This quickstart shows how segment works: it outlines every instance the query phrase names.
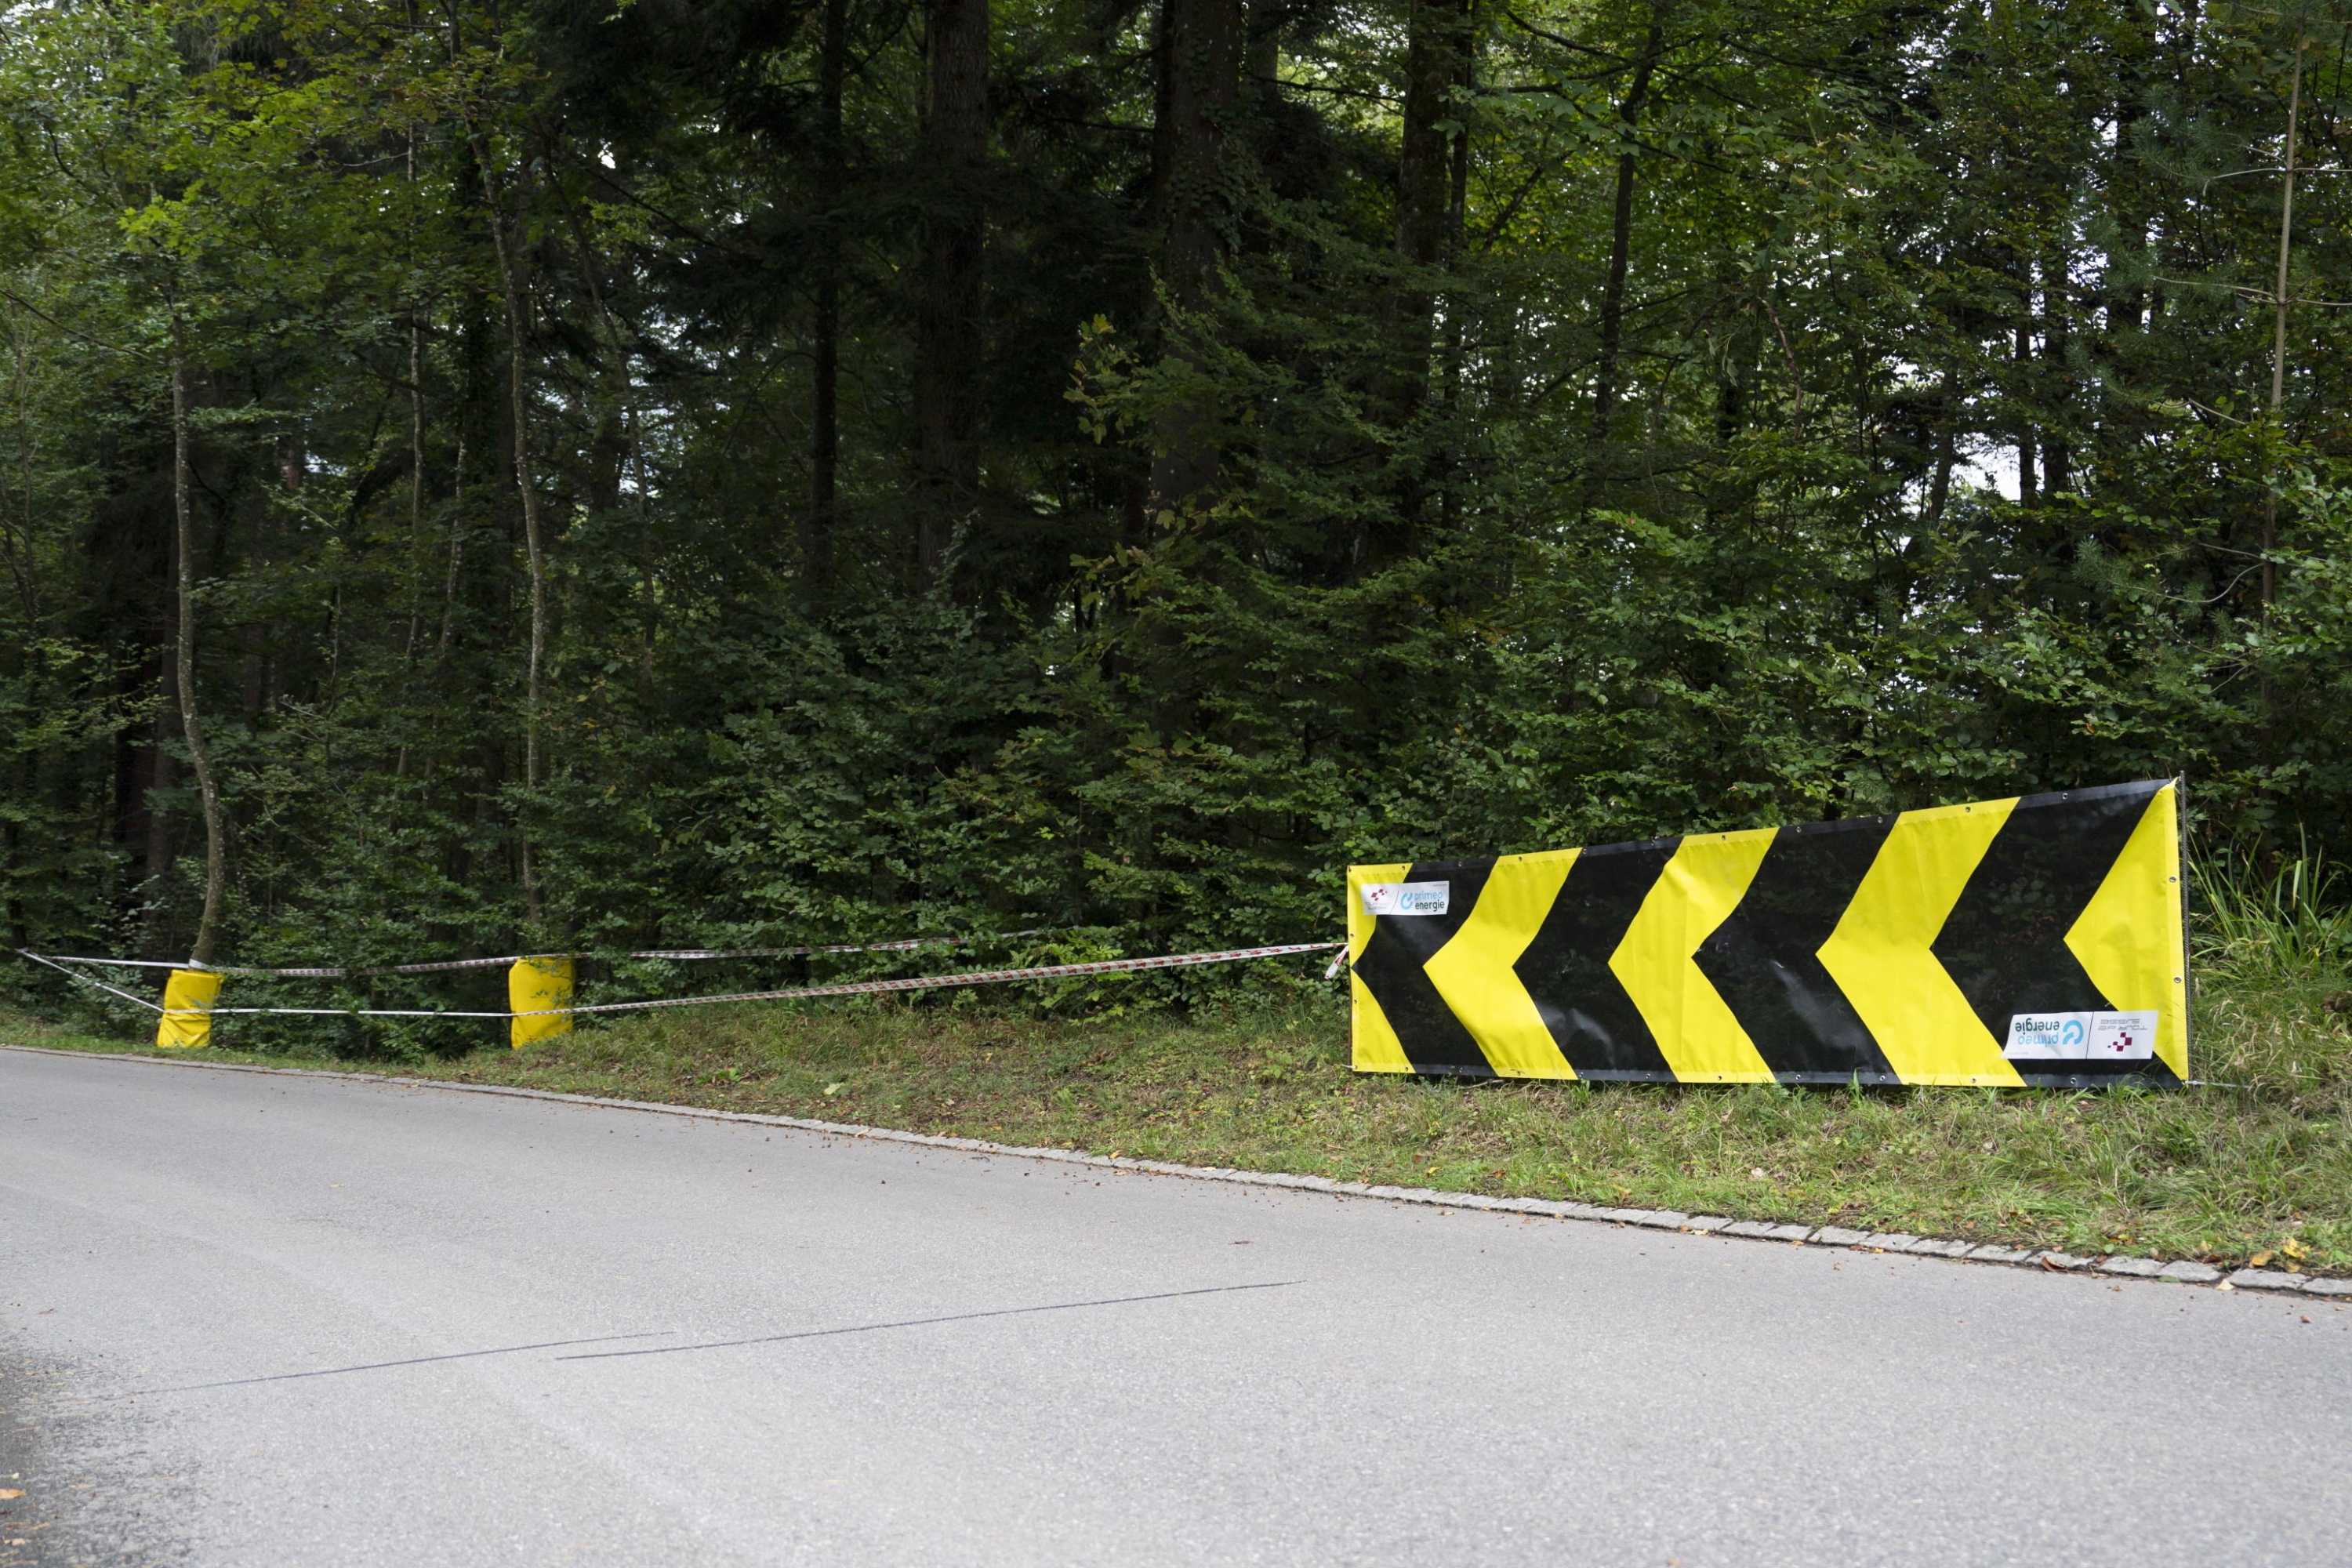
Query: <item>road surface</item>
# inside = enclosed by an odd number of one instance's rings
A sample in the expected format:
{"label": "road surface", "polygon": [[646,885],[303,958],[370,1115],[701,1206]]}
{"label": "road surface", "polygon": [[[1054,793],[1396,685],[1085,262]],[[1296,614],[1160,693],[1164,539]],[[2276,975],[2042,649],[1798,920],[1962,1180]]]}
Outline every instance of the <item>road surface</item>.
{"label": "road surface", "polygon": [[183,1563],[235,1568],[524,1564],[2317,1564],[2352,1559],[2352,1314],[2325,1303],[1269,1190],[520,1098],[0,1050],[0,1565]]}

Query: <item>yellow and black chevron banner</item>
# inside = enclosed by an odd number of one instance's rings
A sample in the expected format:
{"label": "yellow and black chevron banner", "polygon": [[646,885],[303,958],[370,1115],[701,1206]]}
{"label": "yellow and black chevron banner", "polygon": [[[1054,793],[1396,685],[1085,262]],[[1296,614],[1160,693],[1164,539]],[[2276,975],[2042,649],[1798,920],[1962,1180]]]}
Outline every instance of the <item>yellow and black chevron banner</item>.
{"label": "yellow and black chevron banner", "polygon": [[1348,900],[1355,1068],[1364,1071],[1563,1079],[2087,1087],[2126,1077],[2170,1085],[2190,1076],[2179,783],[2148,781],[1858,819],[1503,857],[1349,868]]}

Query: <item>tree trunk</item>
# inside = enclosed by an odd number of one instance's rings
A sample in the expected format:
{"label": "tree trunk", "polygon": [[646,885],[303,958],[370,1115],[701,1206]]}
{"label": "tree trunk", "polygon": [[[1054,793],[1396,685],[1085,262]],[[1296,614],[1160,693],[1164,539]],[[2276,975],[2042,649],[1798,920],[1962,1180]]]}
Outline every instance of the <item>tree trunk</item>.
{"label": "tree trunk", "polygon": [[[2290,295],[2294,207],[2299,132],[2300,90],[2306,41],[2303,29],[2298,28],[2294,48],[2289,115],[2286,128],[2274,298],[2274,326],[2268,437],[2274,444],[2284,437],[2283,410]],[[2273,484],[2266,488],[2261,545],[2260,593],[2263,616],[2266,620],[2275,598],[2274,563],[2271,558],[2276,547],[2276,491]]]}
{"label": "tree trunk", "polygon": [[1595,378],[1593,438],[1606,441],[1617,396],[1626,285],[1630,264],[1630,245],[1637,172],[1637,153],[1631,140],[1648,102],[1653,75],[1663,47],[1663,25],[1654,13],[1619,112],[1622,145],[1617,163],[1610,257],[1600,315],[1600,348]]}
{"label": "tree trunk", "polygon": [[1958,376],[1955,372],[1946,371],[1937,403],[1936,458],[1923,528],[1931,531],[1939,524],[1948,503],[1951,479],[1956,456],[1956,422],[1958,413]]}
{"label": "tree trunk", "polygon": [[[1413,0],[1410,18],[1396,212],[1396,249],[1401,259],[1412,267],[1433,267],[1443,260],[1450,246],[1454,145],[1461,137],[1459,107],[1454,100],[1462,83],[1467,51],[1470,13],[1464,0]],[[1432,307],[1427,293],[1408,295],[1405,314],[1418,314],[1425,321]]]}
{"label": "tree trunk", "polygon": [[1243,77],[1255,89],[1270,92],[1278,89],[1281,57],[1280,30],[1287,16],[1284,0],[1250,0],[1250,17],[1243,47]]}
{"label": "tree trunk", "polygon": [[[422,391],[423,327],[421,310],[412,301],[409,322],[410,488],[409,551],[415,575],[423,576],[423,511],[425,486],[425,420]],[[414,664],[422,624],[422,605],[413,594],[403,663]],[[405,178],[413,195],[416,178],[416,128],[412,120],[405,132]],[[412,205],[408,237],[411,266],[415,264],[415,209]],[[398,774],[404,776],[407,747],[402,746]],[[407,8],[412,26],[415,22],[415,5],[412,0]]]}
{"label": "tree trunk", "polygon": [[[410,489],[409,544],[412,563],[421,565],[424,540],[423,510],[425,484],[425,450],[424,405],[422,393],[422,323],[413,318],[410,328],[409,361],[410,379]],[[421,607],[412,602],[404,658],[414,660],[421,623]]]}
{"label": "tree trunk", "polygon": [[[1455,151],[1467,143],[1455,97],[1464,81],[1470,19],[1467,0],[1414,0],[1410,15],[1395,221],[1397,258],[1407,268],[1430,269],[1443,264],[1452,248]],[[1391,306],[1399,329],[1400,362],[1391,396],[1392,416],[1402,425],[1419,408],[1426,393],[1428,342],[1434,324],[1435,294],[1419,281],[1408,279]]]}
{"label": "tree trunk", "polygon": [[[1461,268],[1465,237],[1471,144],[1468,109],[1476,90],[1477,47],[1475,0],[1461,0],[1463,22],[1455,80],[1461,93],[1453,117],[1460,126],[1452,137],[1448,163],[1448,191],[1444,252],[1454,271]],[[1444,405],[1451,421],[1463,410],[1466,338],[1465,300],[1459,290],[1448,301],[1445,315],[1443,370]],[[1443,494],[1444,521],[1450,527],[1460,520],[1460,486],[1448,485]],[[1451,470],[1457,453],[1445,453],[1445,466]]]}
{"label": "tree trunk", "polygon": [[642,417],[633,405],[628,412],[630,457],[635,473],[635,493],[640,590],[642,647],[639,671],[639,695],[651,725],[656,692],[656,660],[659,639],[660,619],[655,546],[651,528],[649,489],[651,483],[645,458]]}
{"label": "tree trunk", "polygon": [[2140,163],[2133,150],[2135,128],[2146,113],[2137,97],[2143,87],[2138,71],[2126,72],[2116,108],[2115,155],[2108,163],[2105,185],[2117,199],[2111,201],[2111,217],[2125,238],[2123,246],[2109,252],[2104,282],[2105,331],[2109,362],[2115,360],[2117,336],[2125,331],[2137,331],[2144,323],[2146,295],[2138,282],[2123,282],[2124,262],[2142,260],[2148,242],[2148,218],[2139,184]]}
{"label": "tree trunk", "polygon": [[453,467],[453,490],[450,505],[449,552],[444,588],[441,622],[436,641],[436,679],[444,676],[454,637],[465,540],[465,522],[463,492],[465,446],[460,437]]}
{"label": "tree trunk", "polygon": [[821,600],[828,594],[834,572],[834,538],[837,521],[838,479],[839,284],[836,273],[838,247],[829,241],[822,242],[829,253],[815,288],[813,328],[810,498],[802,532],[803,566],[805,588],[812,600]]}
{"label": "tree trunk", "polygon": [[638,693],[650,719],[655,688],[655,657],[659,621],[655,558],[649,507],[649,482],[644,453],[642,412],[635,395],[630,342],[623,337],[601,280],[604,265],[575,204],[567,210],[581,268],[616,372],[623,438],[610,505],[617,509],[622,471],[633,475],[642,637],[638,671]]}
{"label": "tree trunk", "polygon": [[[501,278],[507,323],[514,469],[523,519],[529,576],[530,635],[526,685],[525,741],[525,784],[534,789],[541,781],[542,678],[547,630],[546,574],[541,513],[531,458],[526,305],[519,266],[506,230],[505,213],[486,147],[476,138],[489,208],[489,223]],[[519,831],[520,877],[528,921],[536,931],[542,920],[543,906],[530,835]]]}
{"label": "tree trunk", "polygon": [[2031,405],[2031,373],[2034,361],[2031,319],[2032,304],[2029,286],[2024,310],[2015,329],[2013,360],[2019,369],[2018,394],[2012,404],[2016,424],[2020,505],[2030,508],[2039,505],[2038,442]]}
{"label": "tree trunk", "polygon": [[173,472],[174,544],[177,626],[174,648],[174,672],[183,731],[197,783],[205,836],[205,891],[190,962],[200,966],[212,962],[217,942],[225,896],[226,850],[223,812],[198,711],[199,702],[195,681],[193,533],[190,491],[188,399],[185,365],[174,363],[171,374]]}
{"label": "tree trunk", "polygon": [[821,601],[831,590],[838,501],[838,389],[842,253],[838,206],[847,174],[843,106],[847,51],[846,0],[824,0],[819,49],[817,149],[822,198],[830,207],[822,215],[814,311],[810,500],[801,536],[804,587],[812,601]]}
{"label": "tree trunk", "polygon": [[[166,747],[179,703],[172,661],[165,659],[160,672],[165,701],[154,716],[146,759],[146,782],[135,791],[143,811],[142,883],[146,890],[139,948],[142,956],[154,960],[163,958],[163,944],[169,933],[163,925],[163,895],[173,861],[172,823],[162,799],[173,784],[173,760]],[[171,553],[175,563],[177,555],[175,525]],[[175,564],[171,573],[176,581]]]}
{"label": "tree trunk", "polygon": [[2072,490],[2071,449],[2066,435],[2070,395],[2067,362],[2070,338],[2071,291],[2063,251],[2059,251],[2045,263],[2043,274],[2043,328],[2044,403],[2050,415],[2042,437],[2042,494],[2053,497]]}
{"label": "tree trunk", "polygon": [[[1162,0],[1158,90],[1154,132],[1154,205],[1161,237],[1161,280],[1171,305],[1181,313],[1197,312],[1213,298],[1227,242],[1222,164],[1225,131],[1236,101],[1244,26],[1240,0]],[[1220,461],[1208,408],[1188,404],[1170,410],[1160,420],[1151,472],[1149,508],[1155,514],[1171,510],[1214,486]],[[1184,326],[1179,322],[1171,358],[1195,363],[1180,343]]]}
{"label": "tree trunk", "polygon": [[[1395,330],[1386,396],[1388,418],[1401,429],[1412,422],[1428,399],[1437,294],[1429,285],[1431,274],[1452,258],[1458,235],[1457,184],[1466,179],[1467,131],[1459,100],[1466,84],[1471,24],[1470,0],[1414,0],[1410,12],[1395,219],[1395,253],[1407,273],[1388,305]],[[1445,458],[1434,453],[1427,460],[1399,465],[1395,526],[1371,543],[1376,559],[1409,553]],[[1444,373],[1449,393],[1459,359],[1459,315],[1449,322]]]}
{"label": "tree trunk", "polygon": [[[422,352],[422,326],[412,312],[409,331],[410,466],[409,509],[410,605],[403,656],[404,674],[413,672],[421,632],[423,605],[415,585],[424,567],[423,499],[425,485],[425,432],[421,383]],[[248,654],[248,702],[249,724],[257,728],[259,705],[251,693],[258,672],[256,655]],[[405,742],[398,748],[394,777],[405,780],[410,749]],[[411,179],[414,175],[414,136],[412,132],[409,157]]]}
{"label": "tree trunk", "polygon": [[917,560],[919,581],[928,587],[939,572],[957,520],[969,515],[978,493],[978,384],[984,353],[982,273],[985,225],[984,194],[988,134],[989,0],[934,0],[930,26],[929,103],[923,139],[924,174],[937,187],[925,213],[923,291],[919,316],[914,392],[919,438]]}

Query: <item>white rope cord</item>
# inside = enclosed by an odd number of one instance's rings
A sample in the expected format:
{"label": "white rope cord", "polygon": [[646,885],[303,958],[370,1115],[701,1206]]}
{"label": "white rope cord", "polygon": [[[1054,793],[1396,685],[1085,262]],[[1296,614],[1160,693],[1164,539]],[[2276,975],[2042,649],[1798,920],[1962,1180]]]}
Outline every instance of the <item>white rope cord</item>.
{"label": "white rope cord", "polygon": [[[634,1001],[519,1012],[484,1012],[430,1009],[372,1009],[230,1007],[173,1010],[227,1016],[432,1016],[478,1018],[507,1018],[595,1014],[715,1004],[784,1000],[942,988],[1191,966],[1344,949],[1345,942],[1322,942],[1191,953],[822,985],[760,992]],[[39,954],[18,949],[21,954],[160,1013],[165,1009],[70,971]]]}
{"label": "white rope cord", "polygon": [[92,977],[65,967],[63,963],[28,950],[17,949],[18,955],[55,969],[75,982],[90,986],[157,1013],[164,1011],[159,1005],[100,981]]}
{"label": "white rope cord", "polygon": [[237,977],[289,978],[344,978],[444,972],[508,966],[518,961],[518,955],[436,962],[408,965],[369,968],[289,968],[277,969],[199,963],[192,961],[152,961],[68,955],[57,955],[41,961],[61,963],[80,963],[104,967],[211,973]]}
{"label": "white rope cord", "polygon": [[[506,967],[537,953],[373,967],[267,968],[67,955],[44,956],[17,950],[54,967],[71,963],[118,968],[185,970],[250,978],[362,978]],[[743,959],[902,951],[938,945],[961,945],[1045,934],[1057,928],[1035,929],[977,936],[905,939],[869,944],[836,944],[745,950],[649,950],[583,956],[682,961]]]}
{"label": "white rope cord", "polygon": [[980,972],[941,976],[852,983],[754,993],[616,1003],[577,1007],[548,1009],[509,1015],[518,1017],[613,1012],[729,1002],[768,1001],[950,987],[1198,965],[1344,948],[1348,943],[1327,942],[1185,954]]}
{"label": "white rope cord", "polygon": [[623,958],[687,961],[740,959],[910,950],[931,946],[975,945],[985,942],[1049,934],[1060,928],[1039,928],[971,937],[941,937],[909,939],[866,944],[843,944],[745,950],[646,950],[612,955]]}

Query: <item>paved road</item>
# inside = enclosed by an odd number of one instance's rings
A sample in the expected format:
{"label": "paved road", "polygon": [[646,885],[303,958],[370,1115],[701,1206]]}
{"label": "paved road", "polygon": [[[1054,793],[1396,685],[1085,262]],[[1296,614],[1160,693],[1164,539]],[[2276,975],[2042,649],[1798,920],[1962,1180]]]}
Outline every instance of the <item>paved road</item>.
{"label": "paved road", "polygon": [[1,1564],[181,1563],[234,1568],[445,1564],[1399,1564],[2322,1563],[2352,1561],[2352,1312],[2307,1302],[1295,1194],[506,1097],[0,1051],[0,1465]]}

